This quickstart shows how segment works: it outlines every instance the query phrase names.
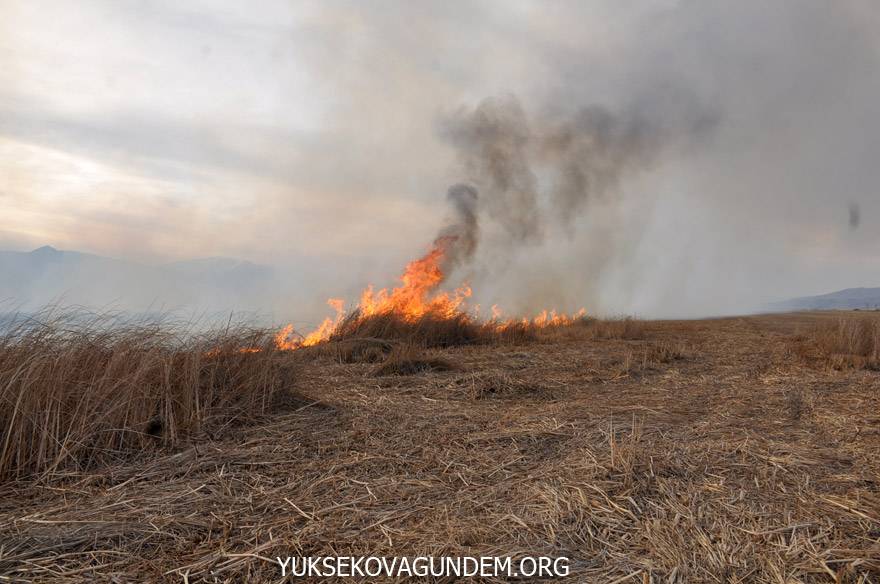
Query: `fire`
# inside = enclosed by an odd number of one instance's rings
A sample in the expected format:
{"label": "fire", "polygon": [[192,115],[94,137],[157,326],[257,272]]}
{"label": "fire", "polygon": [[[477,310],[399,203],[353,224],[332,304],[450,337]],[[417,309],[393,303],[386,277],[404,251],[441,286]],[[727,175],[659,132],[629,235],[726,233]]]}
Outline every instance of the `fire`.
{"label": "fire", "polygon": [[462,310],[467,298],[471,296],[471,290],[466,284],[451,292],[436,292],[437,287],[446,279],[441,267],[446,254],[447,246],[454,242],[454,238],[442,238],[437,240],[431,250],[424,256],[407,264],[401,279],[402,285],[391,290],[383,289],[374,293],[372,286],[368,286],[362,294],[358,306],[361,318],[391,312],[399,315],[408,320],[415,320],[428,314],[449,318]]}
{"label": "fire", "polygon": [[282,350],[293,350],[301,347],[312,346],[328,339],[332,332],[344,317],[344,301],[341,299],[336,299],[330,298],[326,303],[336,311],[335,318],[328,317],[312,332],[300,339],[295,338],[295,333],[293,325],[289,324],[282,328],[275,336],[275,343],[278,348]]}
{"label": "fire", "polygon": [[[401,285],[390,289],[386,288],[376,291],[371,284],[364,289],[355,308],[358,318],[366,318],[379,314],[394,314],[405,320],[415,321],[428,315],[442,319],[453,318],[466,312],[468,299],[473,293],[467,283],[450,292],[437,289],[447,277],[442,268],[450,247],[455,241],[456,237],[441,237],[436,240],[430,250],[423,256],[409,263],[400,277]],[[335,310],[335,316],[326,318],[316,329],[304,337],[296,333],[292,324],[287,325],[279,331],[275,337],[276,346],[282,350],[293,350],[327,341],[346,316],[344,301],[340,299],[329,299],[327,303]],[[521,322],[541,328],[569,324],[585,315],[586,311],[582,309],[573,316],[545,310],[534,319],[523,318]],[[519,321],[514,319],[502,320],[502,310],[494,304],[491,308],[491,322],[501,331]],[[479,311],[478,307],[474,307],[474,313]]]}
{"label": "fire", "polygon": [[555,310],[548,312],[547,310],[543,310],[538,316],[533,319],[532,324],[533,324],[539,327],[556,326],[568,325],[577,320],[584,317],[586,313],[585,309],[581,308],[578,312],[573,315],[559,314]]}

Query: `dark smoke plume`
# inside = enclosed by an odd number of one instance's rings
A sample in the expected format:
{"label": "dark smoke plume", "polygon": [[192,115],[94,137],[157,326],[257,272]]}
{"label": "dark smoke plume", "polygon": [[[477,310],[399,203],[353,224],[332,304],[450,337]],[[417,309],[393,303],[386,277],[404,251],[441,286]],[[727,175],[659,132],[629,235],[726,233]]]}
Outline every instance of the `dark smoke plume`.
{"label": "dark smoke plume", "polygon": [[477,212],[478,193],[476,189],[469,185],[460,183],[452,186],[448,189],[447,197],[453,209],[454,215],[449,224],[440,233],[436,241],[450,242],[446,247],[445,260],[447,271],[471,259],[476,250],[479,236],[479,226]]}
{"label": "dark smoke plume", "polygon": [[507,249],[541,242],[548,234],[563,230],[570,234],[573,222],[592,202],[613,196],[626,178],[653,167],[664,149],[678,143],[689,143],[712,127],[717,118],[690,104],[673,108],[655,107],[651,113],[634,108],[616,113],[604,107],[593,105],[579,109],[567,117],[528,117],[515,97],[486,99],[471,111],[463,110],[444,122],[440,131],[456,149],[469,186],[460,183],[450,188],[449,195],[457,211],[458,222],[444,231],[462,235],[454,254],[458,264],[474,256],[478,241],[478,214],[500,225],[507,237]]}
{"label": "dark smoke plume", "polygon": [[516,99],[511,97],[504,99],[486,99],[472,112],[462,112],[446,122],[445,135],[457,149],[468,181],[481,192],[486,212],[502,225],[513,239],[521,241],[535,241],[541,238],[542,223],[540,218],[537,197],[537,180],[531,169],[531,156],[532,138],[525,113]]}
{"label": "dark smoke plume", "polygon": [[555,182],[550,191],[550,207],[560,224],[567,227],[592,199],[604,197],[613,193],[624,176],[650,166],[665,141],[658,128],[642,115],[615,115],[602,106],[589,106],[577,112],[571,119],[552,125],[540,138],[541,142],[536,145],[536,157],[540,163],[546,164],[555,176]]}

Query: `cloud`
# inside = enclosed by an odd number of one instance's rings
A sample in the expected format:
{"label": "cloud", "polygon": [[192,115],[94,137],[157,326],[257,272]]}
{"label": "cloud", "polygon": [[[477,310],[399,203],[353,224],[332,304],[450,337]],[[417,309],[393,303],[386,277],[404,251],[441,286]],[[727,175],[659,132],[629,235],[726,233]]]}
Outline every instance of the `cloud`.
{"label": "cloud", "polygon": [[[705,314],[749,310],[767,300],[880,281],[871,259],[880,237],[867,228],[880,210],[876,192],[880,171],[874,160],[880,134],[880,19],[870,0],[745,2],[659,0],[627,6],[615,1],[418,3],[268,2],[244,10],[238,2],[126,3],[90,0],[72,5],[10,1],[0,31],[0,174],[0,199],[15,212],[0,219],[0,239],[22,246],[45,236],[91,251],[160,258],[224,254],[298,267],[306,256],[322,262],[323,269],[296,283],[303,294],[345,293],[368,282],[386,285],[407,258],[419,255],[446,224],[448,188],[463,181],[476,184],[481,207],[502,202],[483,226],[473,260],[455,276],[470,281],[480,301],[526,311],[538,306],[658,315]],[[486,103],[508,104],[493,110],[515,137],[502,145],[509,160],[519,159],[511,189],[486,179],[493,174],[474,162],[485,145],[462,129]],[[679,138],[695,122],[701,129],[698,141]],[[607,131],[609,148],[596,150],[593,138]],[[849,228],[856,207],[861,229]],[[511,248],[511,234],[528,243]]]}

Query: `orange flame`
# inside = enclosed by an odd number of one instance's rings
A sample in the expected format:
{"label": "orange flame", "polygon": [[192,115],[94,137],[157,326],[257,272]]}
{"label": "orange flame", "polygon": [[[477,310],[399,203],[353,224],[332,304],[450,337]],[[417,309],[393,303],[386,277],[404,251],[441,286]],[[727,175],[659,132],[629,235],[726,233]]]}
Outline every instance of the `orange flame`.
{"label": "orange flame", "polygon": [[[441,237],[436,240],[427,254],[407,264],[400,278],[401,285],[391,289],[384,288],[376,292],[371,284],[362,292],[356,308],[359,318],[366,318],[378,314],[393,313],[407,320],[416,320],[427,315],[443,318],[453,318],[465,311],[467,299],[473,294],[467,283],[450,292],[437,290],[446,277],[442,268],[449,246],[454,243],[456,237]],[[275,338],[276,346],[282,350],[293,350],[327,341],[346,316],[343,299],[331,299],[327,302],[336,312],[335,317],[328,317],[312,332],[303,337],[295,331],[293,325],[289,324],[279,331]],[[572,316],[545,310],[533,319],[523,318],[521,322],[539,327],[557,326],[571,323],[585,315],[586,311],[582,309]],[[497,305],[493,305],[491,321],[501,330],[517,322],[513,320],[501,321],[502,311]]]}
{"label": "orange flame", "polygon": [[304,337],[298,339],[293,326],[289,324],[282,328],[275,336],[275,343],[277,347],[282,350],[293,350],[301,347],[312,346],[328,339],[337,325],[341,322],[344,317],[344,301],[341,299],[336,299],[330,298],[326,303],[336,311],[335,319],[328,317],[313,331]]}
{"label": "orange flame", "polygon": [[461,310],[467,298],[471,296],[471,290],[466,284],[451,292],[435,292],[437,288],[446,278],[441,266],[447,252],[447,248],[456,238],[446,237],[437,240],[427,254],[407,265],[401,278],[402,285],[391,290],[385,289],[375,292],[370,285],[362,293],[358,307],[361,317],[368,317],[376,314],[395,313],[410,321],[429,314],[445,318],[451,318]]}

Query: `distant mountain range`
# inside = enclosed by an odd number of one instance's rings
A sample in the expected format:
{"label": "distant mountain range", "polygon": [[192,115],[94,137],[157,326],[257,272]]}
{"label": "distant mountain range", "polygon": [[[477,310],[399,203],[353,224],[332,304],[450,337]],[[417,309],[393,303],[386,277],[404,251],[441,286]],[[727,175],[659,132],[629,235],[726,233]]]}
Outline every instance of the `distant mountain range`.
{"label": "distant mountain range", "polygon": [[[0,251],[0,313],[18,310],[35,310],[50,304],[160,313],[180,312],[221,315],[228,312],[264,314],[275,307],[308,314],[316,308],[308,305],[309,299],[297,294],[303,283],[320,277],[320,265],[301,265],[294,275],[277,273],[272,267],[247,261],[223,257],[202,258],[155,265],[44,246],[29,252]],[[874,288],[852,288],[821,295],[796,298],[769,304],[764,308],[771,312],[834,309],[880,309],[880,287]],[[321,302],[316,309],[320,315],[325,308]]]}
{"label": "distant mountain range", "polygon": [[768,308],[773,311],[816,310],[845,309],[875,309],[880,308],[880,288],[850,288],[822,295],[802,297],[779,302],[772,303]]}
{"label": "distant mountain range", "polygon": [[271,289],[274,276],[272,268],[246,261],[220,257],[190,260],[158,265],[152,265],[73,251],[62,251],[48,245],[29,252],[0,251],[0,302],[9,306],[26,309],[40,307],[50,303],[96,307],[110,307],[129,310],[174,310],[181,307],[199,310],[247,310],[259,306],[267,291]]}

